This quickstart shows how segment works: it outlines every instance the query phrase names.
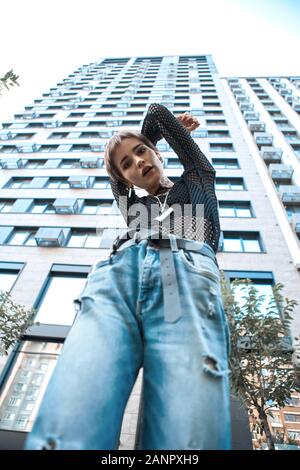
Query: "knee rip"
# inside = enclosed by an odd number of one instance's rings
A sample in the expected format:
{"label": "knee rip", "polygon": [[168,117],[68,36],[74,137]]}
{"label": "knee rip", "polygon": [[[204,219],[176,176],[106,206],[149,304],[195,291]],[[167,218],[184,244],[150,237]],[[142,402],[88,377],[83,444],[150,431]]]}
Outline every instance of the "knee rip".
{"label": "knee rip", "polygon": [[223,372],[219,367],[218,361],[214,358],[210,356],[206,355],[204,357],[204,371],[213,375],[214,376],[220,376],[224,374],[224,370]]}
{"label": "knee rip", "polygon": [[57,447],[57,441],[53,438],[48,438],[46,442],[41,448],[41,450],[55,450]]}

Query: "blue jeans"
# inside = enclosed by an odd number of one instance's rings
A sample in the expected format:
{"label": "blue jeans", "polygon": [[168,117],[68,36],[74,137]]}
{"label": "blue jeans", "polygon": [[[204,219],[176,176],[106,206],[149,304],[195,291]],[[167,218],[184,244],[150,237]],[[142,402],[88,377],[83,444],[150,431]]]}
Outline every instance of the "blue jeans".
{"label": "blue jeans", "polygon": [[213,260],[199,253],[181,250],[173,253],[179,289],[182,315],[175,323],[167,323],[164,318],[163,296],[158,248],[145,240],[114,254],[111,258],[100,262],[89,276],[85,288],[77,300],[81,307],[64,345],[62,352],[47,389],[35,423],[27,441],[26,449],[72,449],[107,450],[118,449],[120,432],[124,411],[139,371],[143,367],[143,382],[142,424],[139,442],[139,449],[149,450],[230,449],[230,418],[228,365],[229,335],[220,292],[219,271]]}

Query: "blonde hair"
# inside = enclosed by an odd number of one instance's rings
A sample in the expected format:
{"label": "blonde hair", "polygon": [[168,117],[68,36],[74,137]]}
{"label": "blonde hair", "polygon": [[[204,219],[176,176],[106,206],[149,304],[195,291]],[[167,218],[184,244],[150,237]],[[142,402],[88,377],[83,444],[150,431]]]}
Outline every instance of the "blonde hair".
{"label": "blonde hair", "polygon": [[117,148],[121,143],[124,140],[128,138],[137,138],[142,141],[145,145],[153,150],[158,154],[158,150],[152,142],[146,137],[141,133],[137,131],[128,130],[124,130],[117,133],[107,142],[104,155],[104,161],[107,172],[112,179],[116,181],[120,181],[127,185],[128,185],[124,178],[115,164],[114,159],[114,155]]}

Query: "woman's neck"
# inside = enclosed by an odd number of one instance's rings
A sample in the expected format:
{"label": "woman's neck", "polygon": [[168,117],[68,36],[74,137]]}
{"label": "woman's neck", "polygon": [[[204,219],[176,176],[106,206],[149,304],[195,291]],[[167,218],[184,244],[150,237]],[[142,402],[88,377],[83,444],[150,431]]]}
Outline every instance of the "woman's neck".
{"label": "woman's neck", "polygon": [[148,191],[151,196],[155,196],[160,194],[161,193],[166,191],[166,190],[171,188],[174,184],[170,179],[165,176],[164,175],[161,179],[158,187],[152,191]]}

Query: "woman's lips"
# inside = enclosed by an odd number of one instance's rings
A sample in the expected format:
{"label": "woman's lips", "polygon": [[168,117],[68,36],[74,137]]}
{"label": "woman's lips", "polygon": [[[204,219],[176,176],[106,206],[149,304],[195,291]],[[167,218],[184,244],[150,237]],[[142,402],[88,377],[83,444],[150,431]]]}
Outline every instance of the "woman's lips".
{"label": "woman's lips", "polygon": [[152,167],[148,170],[147,171],[144,175],[145,176],[149,175],[152,171],[154,168],[155,167]]}

